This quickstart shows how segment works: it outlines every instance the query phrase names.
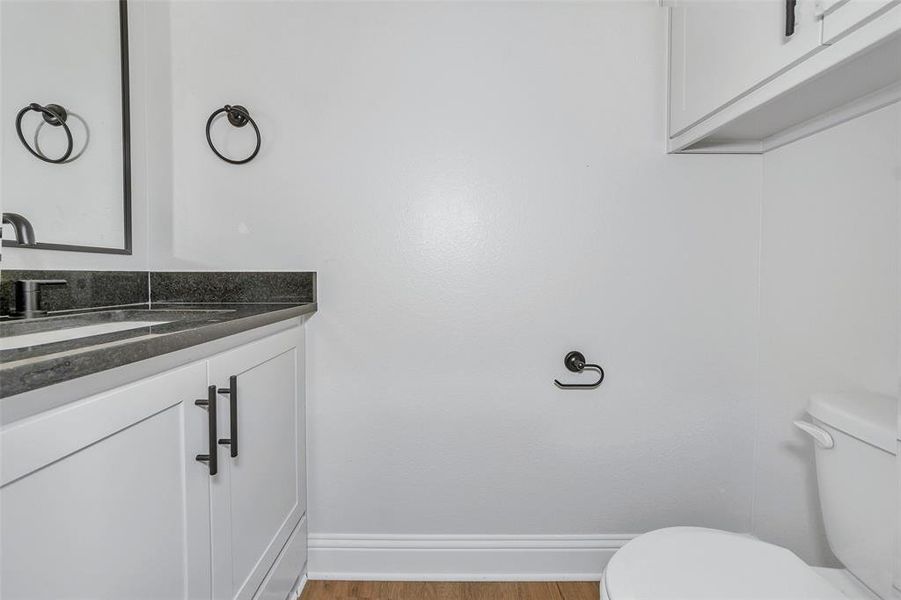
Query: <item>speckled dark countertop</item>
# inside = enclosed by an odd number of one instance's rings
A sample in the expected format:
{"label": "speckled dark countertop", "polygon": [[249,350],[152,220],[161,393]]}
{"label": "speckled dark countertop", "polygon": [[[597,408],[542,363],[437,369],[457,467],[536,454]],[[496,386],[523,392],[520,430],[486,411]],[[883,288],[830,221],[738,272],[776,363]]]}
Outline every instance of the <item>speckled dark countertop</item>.
{"label": "speckled dark countertop", "polygon": [[161,324],[20,348],[0,350],[0,398],[6,397],[165,354],[273,323],[315,312],[318,307],[314,301],[292,304],[161,304],[114,307],[52,316],[24,321],[0,319],[0,339],[23,334],[122,321],[167,321]]}

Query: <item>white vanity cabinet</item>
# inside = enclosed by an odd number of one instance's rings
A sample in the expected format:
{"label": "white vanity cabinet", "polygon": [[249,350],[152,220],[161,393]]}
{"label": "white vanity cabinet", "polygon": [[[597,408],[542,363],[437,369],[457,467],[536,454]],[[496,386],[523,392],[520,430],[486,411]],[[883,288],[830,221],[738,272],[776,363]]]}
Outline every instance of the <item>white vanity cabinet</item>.
{"label": "white vanity cabinet", "polygon": [[210,593],[209,518],[209,477],[206,467],[194,460],[206,440],[206,412],[193,403],[204,396],[207,376],[205,364],[192,364],[64,407],[5,428],[0,435],[0,557],[0,595],[4,600],[160,598],[208,598]]}
{"label": "white vanity cabinet", "polygon": [[[306,560],[303,346],[303,328],[294,321],[273,333],[193,362],[4,426],[0,431],[0,593],[2,600],[75,599],[205,599],[234,598],[286,600],[302,571]],[[197,458],[209,454],[211,432],[217,456],[216,474],[211,474],[212,461]],[[235,458],[228,444],[236,429],[238,445]],[[216,406],[215,433],[208,404],[211,398]],[[231,409],[233,390],[237,391],[235,414]]]}
{"label": "white vanity cabinet", "polygon": [[223,446],[219,461],[219,475],[211,480],[213,579],[213,598],[226,600],[252,599],[305,512],[305,459],[299,450],[305,447],[304,405],[298,386],[303,377],[300,352],[303,347],[302,330],[298,329],[251,343],[212,358],[209,362],[210,382],[220,382],[219,438],[230,442]]}
{"label": "white vanity cabinet", "polygon": [[820,44],[820,31],[813,0],[799,0],[795,10],[795,32],[790,36],[785,36],[786,0],[677,0],[671,4],[670,32],[670,135],[676,135],[767,79],[817,50]]}

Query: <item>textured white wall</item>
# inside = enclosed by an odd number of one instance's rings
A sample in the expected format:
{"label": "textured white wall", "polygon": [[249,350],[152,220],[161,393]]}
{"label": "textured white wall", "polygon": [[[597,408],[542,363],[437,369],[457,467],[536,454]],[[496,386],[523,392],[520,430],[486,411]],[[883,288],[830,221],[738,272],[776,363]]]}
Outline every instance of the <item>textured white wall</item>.
{"label": "textured white wall", "polygon": [[[760,158],[663,154],[665,85],[665,13],[654,2],[556,3],[238,3],[178,2],[171,7],[172,149],[159,145],[162,188],[152,193],[152,268],[315,269],[320,273],[321,310],[309,323],[310,522],[313,533],[618,533],[689,523],[748,531],[750,522],[756,336]],[[228,166],[210,154],[202,125],[214,107],[243,102],[260,122],[266,145],[257,160],[243,167]],[[606,366],[609,378],[597,392],[559,391],[551,381],[564,375],[562,356],[574,347]]]}
{"label": "textured white wall", "polygon": [[832,560],[824,540],[816,486],[812,445],[807,437],[792,428],[791,421],[802,417],[811,392],[862,389],[897,395],[898,373],[899,290],[898,227],[901,167],[901,106],[896,105],[770,153],[764,156],[764,186],[762,213],[761,298],[761,391],[758,406],[758,434],[755,475],[755,531],[763,538],[792,547],[806,559],[820,563]]}

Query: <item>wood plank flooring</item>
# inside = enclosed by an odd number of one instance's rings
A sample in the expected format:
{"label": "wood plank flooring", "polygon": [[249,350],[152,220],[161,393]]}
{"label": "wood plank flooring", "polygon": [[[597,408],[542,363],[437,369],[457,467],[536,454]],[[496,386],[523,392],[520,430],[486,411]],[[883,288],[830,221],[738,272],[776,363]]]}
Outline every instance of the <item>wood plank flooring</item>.
{"label": "wood plank flooring", "polygon": [[462,582],[378,582],[356,581],[308,581],[299,600],[521,600],[599,600],[598,582]]}

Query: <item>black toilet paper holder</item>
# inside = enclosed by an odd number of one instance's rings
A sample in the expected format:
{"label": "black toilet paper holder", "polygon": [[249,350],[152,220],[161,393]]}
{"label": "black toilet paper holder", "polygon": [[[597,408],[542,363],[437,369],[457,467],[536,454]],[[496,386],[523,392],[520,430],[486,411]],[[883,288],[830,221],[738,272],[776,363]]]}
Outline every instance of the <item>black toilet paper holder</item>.
{"label": "black toilet paper holder", "polygon": [[598,374],[599,378],[595,382],[583,384],[572,384],[564,383],[556,379],[553,381],[557,386],[563,389],[593,389],[599,387],[604,380],[605,376],[604,370],[600,365],[587,363],[584,355],[578,351],[571,351],[564,357],[564,364],[567,369],[574,373],[581,373],[586,369],[595,370]]}

